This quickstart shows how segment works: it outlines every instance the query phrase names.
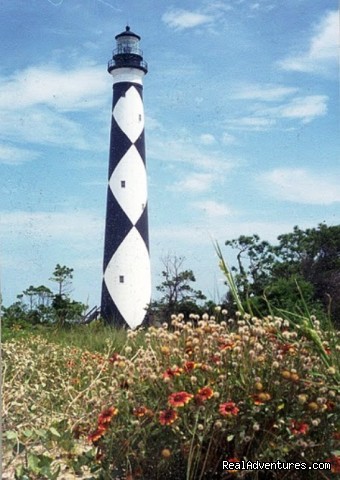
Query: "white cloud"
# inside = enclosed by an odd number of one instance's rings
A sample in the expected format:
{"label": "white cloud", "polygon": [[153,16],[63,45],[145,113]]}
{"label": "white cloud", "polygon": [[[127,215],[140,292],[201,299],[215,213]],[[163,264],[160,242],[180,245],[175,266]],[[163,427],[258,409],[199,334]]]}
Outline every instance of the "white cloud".
{"label": "white cloud", "polygon": [[236,137],[226,132],[224,132],[221,139],[223,144],[226,145],[231,145],[236,143]]}
{"label": "white cloud", "polygon": [[206,152],[198,146],[192,143],[190,137],[185,138],[177,137],[174,134],[173,138],[165,135],[161,138],[153,137],[148,139],[147,155],[149,159],[166,162],[169,164],[178,162],[197,167],[210,172],[219,172],[219,174],[224,174],[232,168],[236,164],[240,164],[241,160],[234,161],[236,160],[226,158],[224,154],[216,150]]}
{"label": "white cloud", "polygon": [[310,96],[294,98],[291,102],[284,106],[282,106],[279,110],[281,117],[286,118],[294,118],[301,119],[304,123],[308,123],[317,117],[325,115],[327,112],[327,103],[328,97],[324,95],[310,95]]}
{"label": "white cloud", "polygon": [[211,134],[205,133],[207,134],[202,134],[200,137],[200,142],[204,145],[211,145],[215,143],[216,141],[215,137]]}
{"label": "white cloud", "polygon": [[[83,117],[87,110],[103,107],[110,98],[110,84],[100,68],[95,66],[79,67],[63,71],[55,66],[32,66],[21,72],[17,72],[10,76],[0,78],[0,129],[3,136],[13,142],[18,142],[64,146],[84,150],[99,150],[104,143],[92,135],[91,140],[86,130],[88,124],[84,122],[84,117],[82,123],[78,123],[72,114],[81,110]],[[98,133],[103,135],[107,133],[98,128]],[[29,156],[31,160],[35,156],[33,151]],[[92,117],[92,122],[101,119]]]}
{"label": "white cloud", "polygon": [[207,216],[211,218],[224,217],[229,216],[231,213],[230,209],[225,204],[217,202],[213,200],[204,200],[200,201],[192,202],[191,204],[194,208],[198,208],[201,211]]}
{"label": "white cloud", "polygon": [[0,163],[10,165],[20,165],[25,162],[32,160],[39,157],[40,153],[32,150],[32,151],[25,149],[7,145],[5,144],[0,144]]}
{"label": "white cloud", "polygon": [[301,48],[301,51],[280,61],[279,65],[282,69],[287,70],[305,72],[311,72],[324,73],[338,65],[339,43],[339,11],[329,11],[314,28],[314,34],[310,39],[306,48]]}
{"label": "white cloud", "polygon": [[329,205],[336,202],[340,202],[340,195],[339,184],[332,176],[328,175],[314,173],[302,168],[279,168],[259,175],[258,180],[261,190],[266,192],[279,199],[303,204],[320,205]]}
{"label": "white cloud", "polygon": [[107,75],[103,75],[102,66],[82,66],[67,70],[62,70],[54,66],[33,66],[21,71],[15,72],[11,77],[2,77],[0,80],[0,109],[14,110],[31,107],[39,105],[44,105],[60,111],[76,111],[93,108],[97,108],[105,103],[110,86],[110,81]]}
{"label": "white cloud", "polygon": [[228,128],[233,129],[249,130],[260,131],[266,131],[272,127],[276,125],[276,120],[273,118],[267,118],[264,116],[259,116],[255,115],[253,116],[245,116],[241,118],[232,119],[227,121]]}
{"label": "white cloud", "polygon": [[6,238],[10,237],[12,242],[24,240],[33,243],[37,240],[47,240],[53,242],[60,238],[65,242],[73,242],[88,243],[88,239],[103,236],[97,232],[103,232],[104,226],[104,220],[91,211],[81,210],[83,211],[57,212],[48,212],[38,211],[34,212],[26,211],[1,211],[0,236]]}
{"label": "white cloud", "polygon": [[214,18],[213,16],[201,13],[180,9],[175,9],[169,11],[165,13],[162,17],[163,22],[167,24],[168,26],[177,30],[180,30],[192,28],[205,24],[213,22]]}
{"label": "white cloud", "polygon": [[268,102],[281,100],[288,96],[292,95],[298,91],[298,89],[294,87],[287,87],[282,85],[264,84],[249,84],[241,86],[235,89],[232,95],[232,99],[249,100],[256,100]]}
{"label": "white cloud", "polygon": [[216,179],[216,175],[209,173],[192,173],[186,178],[176,183],[168,189],[175,191],[180,191],[184,193],[186,192],[197,193],[209,190]]}
{"label": "white cloud", "polygon": [[306,95],[308,96],[293,97],[280,104],[268,106],[268,104],[251,104],[247,107],[251,113],[239,118],[230,119],[226,122],[229,128],[260,131],[266,131],[273,127],[282,125],[283,120],[298,120],[304,123],[308,123],[321,116],[324,116],[327,112],[327,105],[328,97],[325,95]]}

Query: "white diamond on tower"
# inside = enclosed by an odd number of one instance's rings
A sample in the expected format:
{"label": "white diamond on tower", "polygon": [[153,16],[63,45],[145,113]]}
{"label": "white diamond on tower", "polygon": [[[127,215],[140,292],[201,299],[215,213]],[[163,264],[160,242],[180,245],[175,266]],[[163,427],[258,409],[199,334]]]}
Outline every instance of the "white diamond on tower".
{"label": "white diamond on tower", "polygon": [[120,161],[114,171],[109,181],[110,187],[113,194],[120,205],[129,218],[133,225],[135,225],[140,217],[146,205],[147,199],[147,180],[145,166],[143,161],[135,146],[133,144]]}
{"label": "white diamond on tower", "polygon": [[144,241],[137,230],[133,228],[119,247],[111,259],[105,271],[104,280],[107,286],[108,290],[121,314],[126,320],[130,328],[135,328],[143,322],[146,313],[145,308],[150,301],[151,291],[151,287],[150,282],[145,282],[145,277],[146,271],[150,277],[150,265],[149,254]]}
{"label": "white diamond on tower", "polygon": [[131,86],[126,92],[124,97],[121,97],[116,104],[113,111],[113,116],[118,125],[131,141],[133,143],[137,140],[144,129],[144,125],[143,102],[138,92],[134,86]]}

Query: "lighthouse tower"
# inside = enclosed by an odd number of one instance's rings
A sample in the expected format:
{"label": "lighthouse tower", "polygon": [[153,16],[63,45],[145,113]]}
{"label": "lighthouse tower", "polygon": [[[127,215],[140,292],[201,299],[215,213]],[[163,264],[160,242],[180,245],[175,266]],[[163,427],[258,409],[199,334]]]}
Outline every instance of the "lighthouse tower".
{"label": "lighthouse tower", "polygon": [[101,314],[107,323],[117,326],[137,327],[142,323],[146,315],[146,308],[150,301],[151,293],[151,280],[148,233],[147,194],[147,181],[145,159],[143,89],[143,78],[147,71],[147,64],[143,59],[143,53],[139,46],[140,37],[127,26],[125,31],[116,36],[116,47],[108,64],[108,71],[113,77],[113,98],[107,200],[101,308]]}

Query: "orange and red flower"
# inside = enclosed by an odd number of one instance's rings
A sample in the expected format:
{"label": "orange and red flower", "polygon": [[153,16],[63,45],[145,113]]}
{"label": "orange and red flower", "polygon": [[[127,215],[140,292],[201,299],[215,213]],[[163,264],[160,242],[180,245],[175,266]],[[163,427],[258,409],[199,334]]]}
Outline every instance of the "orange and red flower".
{"label": "orange and red flower", "polygon": [[[232,457],[234,458],[229,458],[228,460],[229,464],[235,464],[240,462],[240,460],[236,457]],[[236,474],[238,474],[238,470],[236,469],[230,469],[226,471],[229,471],[227,472],[233,475]]]}
{"label": "orange and red flower", "polygon": [[214,393],[212,389],[210,387],[206,386],[207,387],[203,387],[198,391],[197,396],[198,396],[204,401],[209,399],[213,397]]}
{"label": "orange and red flower", "polygon": [[197,365],[195,362],[191,361],[186,361],[183,366],[183,370],[186,372],[189,372],[193,370]]}
{"label": "orange and red flower", "polygon": [[178,418],[178,414],[175,410],[170,408],[166,410],[160,411],[159,416],[159,421],[161,424],[162,425],[170,425]]}
{"label": "orange and red flower", "polygon": [[183,371],[181,368],[177,367],[175,368],[168,368],[163,374],[163,378],[173,378],[173,377],[181,375],[181,374]]}
{"label": "orange and red flower", "polygon": [[331,457],[327,459],[326,458],[326,462],[332,463],[331,464],[331,472],[334,473],[340,473],[340,456],[335,456],[335,455]]}
{"label": "orange and red flower", "polygon": [[227,402],[225,403],[224,403],[219,406],[219,413],[223,416],[229,417],[231,416],[235,416],[239,413],[239,409],[234,402]]}
{"label": "orange and red flower", "polygon": [[168,403],[174,407],[182,407],[188,403],[190,402],[193,397],[193,395],[184,391],[180,391],[182,392],[176,392],[168,396]]}
{"label": "orange and red flower", "polygon": [[133,409],[133,415],[137,417],[142,417],[147,416],[149,417],[153,415],[153,411],[144,406],[140,406]]}
{"label": "orange and red flower", "polygon": [[297,435],[302,435],[306,434],[309,430],[309,426],[307,423],[301,422],[294,420],[292,420],[291,423],[290,430],[292,434]]}
{"label": "orange and red flower", "polygon": [[265,392],[263,392],[256,394],[252,395],[253,400],[255,405],[261,405],[270,400],[271,399],[271,395],[270,394]]}
{"label": "orange and red flower", "polygon": [[99,425],[97,429],[92,433],[88,435],[88,440],[91,442],[95,443],[104,435],[107,430],[108,429],[104,426],[106,425]]}
{"label": "orange and red flower", "polygon": [[118,413],[118,409],[112,406],[107,409],[102,411],[99,416],[98,419],[99,426],[100,425],[107,424],[111,422],[112,417],[117,415]]}

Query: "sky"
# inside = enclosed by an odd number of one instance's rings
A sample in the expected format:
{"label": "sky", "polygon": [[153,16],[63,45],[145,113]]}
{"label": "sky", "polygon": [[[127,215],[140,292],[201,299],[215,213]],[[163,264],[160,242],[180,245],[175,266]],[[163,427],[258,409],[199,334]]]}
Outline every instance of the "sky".
{"label": "sky", "polygon": [[115,44],[114,36],[125,30],[126,23],[141,37],[141,46],[150,69],[144,80],[145,133],[149,199],[148,204],[153,297],[157,299],[156,286],[160,284],[164,258],[169,256],[185,257],[183,268],[193,270],[198,288],[210,299],[219,302],[226,291],[213,244],[218,241],[228,263],[234,265],[236,253],[224,246],[224,241],[255,233],[274,244],[279,234],[291,232],[296,224],[302,229],[315,227],[319,224],[338,225],[340,216],[338,14],[335,0],[3,0],[0,5],[1,22],[0,41],[1,56],[0,73],[0,254],[3,303],[7,307],[29,285],[54,287],[50,279],[57,263],[74,269],[72,298],[92,306],[100,304],[112,93],[112,80],[106,69]]}

